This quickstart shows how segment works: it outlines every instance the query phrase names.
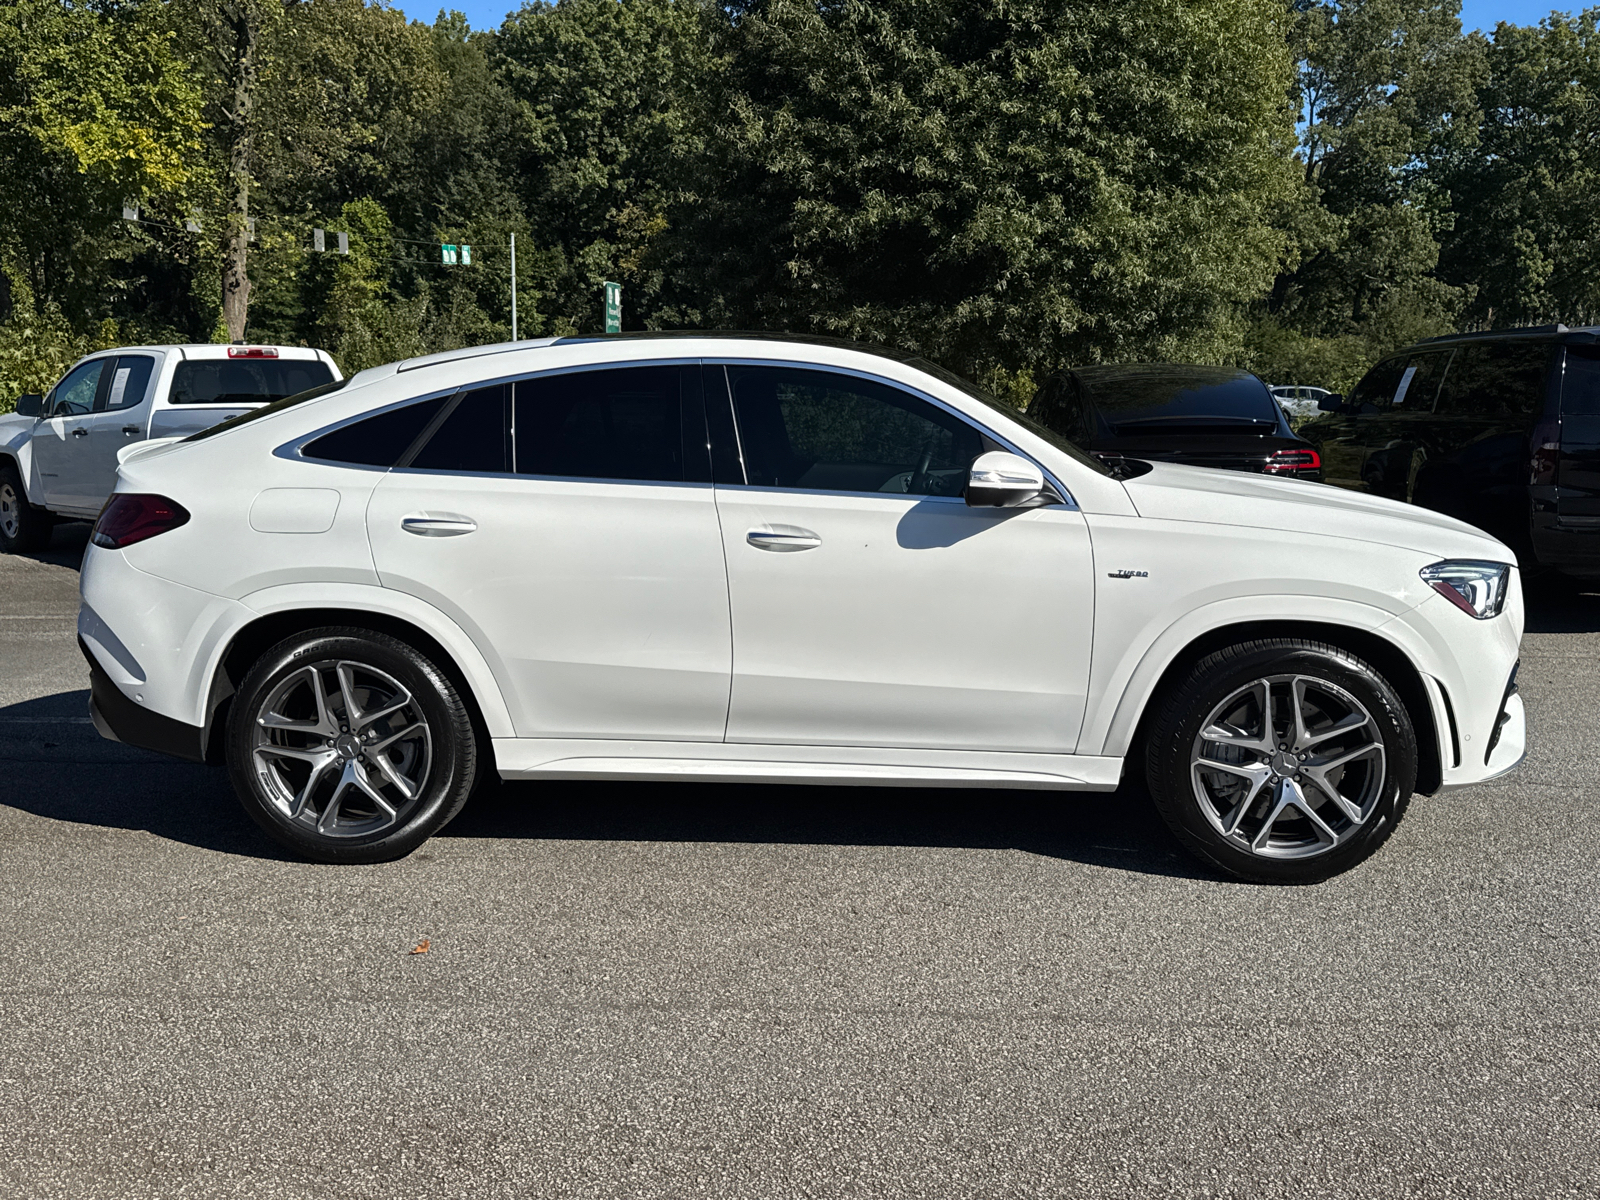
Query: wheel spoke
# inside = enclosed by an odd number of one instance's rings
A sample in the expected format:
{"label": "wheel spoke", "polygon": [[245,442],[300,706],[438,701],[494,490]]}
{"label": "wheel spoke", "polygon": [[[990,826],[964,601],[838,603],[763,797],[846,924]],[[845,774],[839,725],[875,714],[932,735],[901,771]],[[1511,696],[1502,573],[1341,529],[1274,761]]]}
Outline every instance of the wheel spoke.
{"label": "wheel spoke", "polygon": [[334,753],[330,753],[321,761],[315,764],[304,786],[295,798],[295,802],[289,815],[291,819],[298,819],[305,810],[315,786],[320,783],[338,756]]}
{"label": "wheel spoke", "polygon": [[1335,802],[1352,822],[1358,824],[1365,819],[1361,808],[1341,793],[1328,777],[1328,772],[1358,760],[1378,756],[1377,770],[1381,773],[1383,764],[1383,746],[1373,743],[1348,752],[1325,763],[1306,763],[1301,766],[1301,775],[1321,792]]}
{"label": "wheel spoke", "polygon": [[1301,752],[1328,740],[1364,727],[1370,722],[1366,714],[1359,712],[1352,712],[1335,722],[1327,729],[1313,733],[1305,730],[1300,722],[1299,710],[1297,705],[1297,738],[1294,749]]}
{"label": "wheel spoke", "polygon": [[295,760],[318,765],[331,761],[339,756],[337,751],[324,748],[302,748],[274,745],[264,745],[256,748],[256,754]]}
{"label": "wheel spoke", "polygon": [[1288,781],[1282,781],[1274,787],[1272,807],[1260,830],[1251,843],[1251,850],[1259,853],[1266,849],[1273,829],[1277,821],[1287,809],[1293,805],[1293,801],[1288,790]]}
{"label": "wheel spoke", "polygon": [[378,753],[397,741],[415,735],[420,732],[425,732],[426,726],[421,722],[415,722],[391,734],[367,747],[368,753]]}
{"label": "wheel spoke", "polygon": [[377,804],[391,821],[396,817],[397,811],[387,800],[378,789],[373,787],[365,772],[359,764],[352,764],[354,769],[353,774],[358,788],[369,798]]}
{"label": "wheel spoke", "polygon": [[1292,780],[1285,780],[1284,791],[1294,796],[1291,805],[1311,823],[1319,839],[1330,846],[1338,841],[1338,836],[1328,824],[1309,802],[1298,784]]}
{"label": "wheel spoke", "polygon": [[1206,727],[1200,735],[1202,740],[1270,754],[1274,749],[1270,701],[1270,684],[1265,680],[1259,680],[1253,689],[1261,714],[1262,731],[1258,736],[1224,724],[1219,719]]}
{"label": "wheel spoke", "polygon": [[326,833],[337,821],[337,815],[345,795],[355,784],[355,764],[353,760],[346,760],[339,779],[335,785],[333,793],[318,820],[316,828],[318,833]]}
{"label": "wheel spoke", "polygon": [[379,754],[372,757],[372,760],[387,781],[399,791],[404,799],[408,801],[414,798],[415,794],[411,784],[401,775],[387,756]]}
{"label": "wheel spoke", "polygon": [[361,710],[355,699],[354,667],[359,664],[340,662],[337,669],[350,729],[358,732],[411,704],[412,696],[405,688],[399,688],[396,697],[386,706],[369,711]]}

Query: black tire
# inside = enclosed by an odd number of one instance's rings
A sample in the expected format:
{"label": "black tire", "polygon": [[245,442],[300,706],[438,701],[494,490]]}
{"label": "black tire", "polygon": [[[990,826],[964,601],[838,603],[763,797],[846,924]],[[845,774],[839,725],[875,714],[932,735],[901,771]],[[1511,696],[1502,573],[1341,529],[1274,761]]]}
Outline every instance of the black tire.
{"label": "black tire", "polygon": [[[479,746],[470,710],[446,674],[413,647],[388,635],[352,628],[323,628],[296,635],[274,646],[253,665],[230,708],[227,733],[227,761],[234,788],[245,810],[273,839],[306,859],[330,863],[378,863],[405,857],[455,817],[466,803],[489,759]],[[314,681],[324,695],[320,711],[310,690]],[[404,691],[408,700],[386,713],[384,709]],[[357,720],[350,721],[352,696]]]}
{"label": "black tire", "polygon": [[43,547],[49,540],[54,523],[49,513],[31,506],[21,476],[14,463],[8,460],[0,460],[0,553],[27,553]]}
{"label": "black tire", "polygon": [[[1414,725],[1391,684],[1373,667],[1343,648],[1308,640],[1275,637],[1230,646],[1201,659],[1157,702],[1145,741],[1146,776],[1157,811],[1188,850],[1228,874],[1256,883],[1313,884],[1345,871],[1380,848],[1403,816],[1416,781],[1417,753]],[[1273,720],[1268,753],[1245,745],[1270,736],[1260,716],[1263,697]],[[1288,703],[1300,708],[1304,731],[1297,740]],[[1203,728],[1228,737],[1227,741],[1201,739]],[[1228,770],[1209,770],[1202,762],[1228,761]]]}

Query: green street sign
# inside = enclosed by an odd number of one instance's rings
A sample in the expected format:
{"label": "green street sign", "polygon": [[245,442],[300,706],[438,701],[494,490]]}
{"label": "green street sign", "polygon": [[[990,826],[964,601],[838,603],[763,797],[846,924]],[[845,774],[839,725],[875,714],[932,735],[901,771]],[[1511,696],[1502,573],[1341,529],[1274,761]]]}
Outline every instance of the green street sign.
{"label": "green street sign", "polygon": [[467,244],[460,244],[460,260],[462,265],[471,265],[472,260],[471,255],[471,246]]}
{"label": "green street sign", "polygon": [[622,305],[622,289],[620,284],[608,281],[604,285],[604,301],[605,333],[621,333]]}
{"label": "green street sign", "polygon": [[458,247],[454,244],[442,244],[441,251],[442,263],[445,265],[456,265],[458,261]]}

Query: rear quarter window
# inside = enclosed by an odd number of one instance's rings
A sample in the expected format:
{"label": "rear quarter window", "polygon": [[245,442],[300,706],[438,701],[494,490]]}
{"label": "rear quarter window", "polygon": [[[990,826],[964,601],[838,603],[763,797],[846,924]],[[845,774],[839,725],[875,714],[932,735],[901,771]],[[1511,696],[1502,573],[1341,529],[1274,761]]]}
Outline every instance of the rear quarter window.
{"label": "rear quarter window", "polygon": [[1459,346],[1440,392],[1437,411],[1441,414],[1464,418],[1493,419],[1513,416],[1530,418],[1542,407],[1545,373],[1552,353],[1549,343],[1493,342]]}
{"label": "rear quarter window", "polygon": [[1600,347],[1568,347],[1563,381],[1561,410],[1564,417],[1600,417]]}

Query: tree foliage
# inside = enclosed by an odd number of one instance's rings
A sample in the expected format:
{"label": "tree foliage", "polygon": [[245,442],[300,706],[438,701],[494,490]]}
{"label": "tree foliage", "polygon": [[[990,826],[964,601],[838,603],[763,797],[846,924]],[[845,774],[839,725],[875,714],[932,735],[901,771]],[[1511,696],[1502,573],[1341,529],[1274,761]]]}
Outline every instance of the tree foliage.
{"label": "tree foliage", "polygon": [[[510,237],[515,234],[521,336],[599,330],[601,281],[623,283],[626,327],[747,327],[833,334],[913,348],[1018,396],[1038,372],[1066,362],[1152,357],[1238,363],[1280,381],[1348,385],[1375,356],[1414,338],[1465,324],[1593,319],[1600,304],[1595,235],[1585,209],[1600,170],[1595,11],[1463,35],[1455,0],[1113,0],[1093,5],[1024,0],[531,0],[495,30],[471,31],[459,13],[411,23],[380,0],[16,0],[0,8],[0,395],[1,405],[95,343],[240,337],[326,346],[347,368],[510,336]],[[312,249],[313,227],[349,236],[350,256]],[[471,267],[441,262],[443,242],[473,246]],[[141,203],[140,223],[120,220],[125,199]]]}

